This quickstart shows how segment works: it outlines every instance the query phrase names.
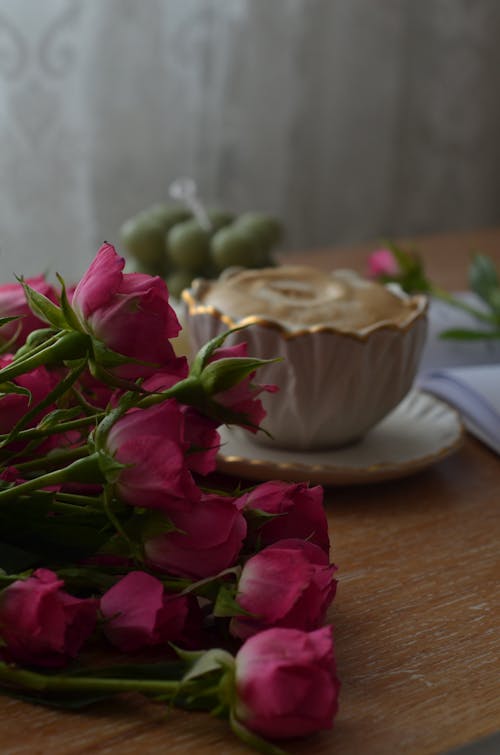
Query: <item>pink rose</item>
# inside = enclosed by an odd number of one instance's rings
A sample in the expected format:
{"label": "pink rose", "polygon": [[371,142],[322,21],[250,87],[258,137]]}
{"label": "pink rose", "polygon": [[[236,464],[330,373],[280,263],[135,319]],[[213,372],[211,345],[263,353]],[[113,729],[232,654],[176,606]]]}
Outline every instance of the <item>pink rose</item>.
{"label": "pink rose", "polygon": [[314,544],[297,539],[288,539],[276,543],[264,549],[248,560],[244,566],[239,581],[236,597],[237,603],[252,616],[240,615],[231,620],[230,630],[234,636],[244,639],[268,627],[279,626],[310,631],[317,628],[323,621],[327,610],[335,595],[336,581],[333,577],[336,567],[330,564],[323,550]]}
{"label": "pink rose", "polygon": [[[14,351],[23,344],[30,333],[35,330],[46,327],[46,323],[37,318],[32,312],[28,304],[23,287],[20,283],[0,285],[0,317],[22,316],[18,319],[4,325],[0,328],[0,341],[4,343],[10,341],[19,329],[15,342],[11,347]],[[25,280],[29,286],[56,303],[56,296],[54,288],[46,281],[44,275]]]}
{"label": "pink rose", "polygon": [[245,512],[254,511],[260,511],[270,514],[277,515],[272,519],[266,519],[256,532],[254,538],[259,544],[264,546],[286,538],[297,538],[307,540],[317,545],[328,554],[330,545],[327,520],[323,505],[323,490],[320,486],[310,487],[305,483],[290,484],[282,481],[270,481],[257,486],[244,497],[242,502]]}
{"label": "pink rose", "polygon": [[[212,397],[214,401],[246,417],[248,424],[242,422],[242,425],[255,434],[260,424],[267,414],[258,396],[263,392],[275,393],[278,389],[277,385],[268,385],[256,384],[252,382],[255,375],[255,371],[230,389],[216,394]],[[211,362],[221,359],[247,356],[247,344],[243,342],[233,346],[217,349],[212,356]]]}
{"label": "pink rose", "polygon": [[196,598],[166,593],[161,582],[153,576],[141,571],[135,571],[127,574],[104,594],[100,601],[100,610],[105,620],[103,630],[108,640],[122,652],[133,652],[150,647],[166,645],[170,642],[183,643],[190,613],[191,604]]}
{"label": "pink rose", "polygon": [[[8,434],[17,422],[24,416],[28,409],[39,404],[56,385],[56,378],[43,367],[39,367],[18,377],[13,381],[17,385],[30,391],[31,395],[31,401],[27,395],[7,393],[0,396],[0,434]],[[55,407],[49,405],[28,424],[32,427],[46,414]],[[13,359],[12,355],[1,355],[0,360],[0,369],[10,365]]]}
{"label": "pink rose", "polygon": [[381,249],[372,252],[368,260],[368,274],[370,278],[389,277],[395,277],[401,272],[397,261],[392,252],[388,249]]}
{"label": "pink rose", "polygon": [[127,466],[119,472],[116,487],[119,497],[125,502],[135,506],[162,510],[167,514],[185,505],[187,501],[199,501],[200,493],[191,474],[186,453],[189,446],[184,437],[184,415],[176,401],[169,400],[146,409],[133,409],[128,412],[113,425],[107,437],[107,450],[117,461]]}
{"label": "pink rose", "polygon": [[204,494],[201,500],[172,514],[171,519],[178,531],[166,533],[155,537],[145,543],[145,555],[155,568],[179,576],[198,579],[213,576],[234,564],[239,556],[246,533],[246,524],[245,519],[232,498],[210,494]]}
{"label": "pink rose", "polygon": [[72,299],[72,305],[84,331],[95,337],[113,351],[148,364],[125,364],[113,369],[117,375],[131,379],[151,375],[160,368],[174,363],[178,365],[180,374],[185,372],[185,361],[177,358],[169,340],[177,336],[180,328],[176,314],[169,304],[167,287],[160,278],[136,273],[126,274],[122,273],[125,263],[110,244],[105,243],[76,287]]}
{"label": "pink rose", "polygon": [[16,581],[4,589],[0,594],[0,635],[5,645],[0,651],[7,660],[23,664],[50,667],[63,666],[76,657],[82,646],[92,633],[96,623],[97,601],[90,599],[80,599],[72,596],[62,590],[64,583],[54,572],[46,569],[37,569],[29,579]]}
{"label": "pink rose", "polygon": [[216,470],[216,459],[220,446],[220,438],[217,428],[217,423],[205,416],[199,413],[196,409],[186,406],[181,409],[185,417],[184,432],[185,439],[189,446],[187,461],[188,465],[191,470],[201,475],[207,475]]}
{"label": "pink rose", "polygon": [[236,697],[235,715],[246,727],[264,737],[278,739],[304,736],[320,730],[331,729],[338,705],[338,695],[340,684],[336,676],[332,632],[331,627],[325,627],[309,633],[293,629],[269,629],[248,639],[236,655]]}
{"label": "pink rose", "polygon": [[104,383],[94,377],[87,368],[79,377],[75,387],[83,397],[87,403],[98,409],[105,409],[111,403],[116,394],[116,390]]}
{"label": "pink rose", "polygon": [[[187,445],[187,452],[186,461],[190,470],[202,475],[206,475],[214,471],[216,467],[216,458],[220,445],[220,437],[217,431],[218,424],[213,420],[201,414],[195,409],[189,406],[180,404],[180,410],[184,417],[182,424],[183,430],[183,438]],[[160,392],[166,390],[176,383],[179,378],[167,372],[160,372],[144,381],[142,387],[148,392]]]}

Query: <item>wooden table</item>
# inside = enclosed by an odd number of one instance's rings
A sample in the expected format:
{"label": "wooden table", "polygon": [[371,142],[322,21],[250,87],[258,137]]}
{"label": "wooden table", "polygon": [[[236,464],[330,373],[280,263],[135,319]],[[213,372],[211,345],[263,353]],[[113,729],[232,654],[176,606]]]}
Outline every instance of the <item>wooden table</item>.
{"label": "wooden table", "polygon": [[[326,497],[335,561],[340,567],[340,588],[329,618],[335,626],[339,672],[343,683],[339,713],[334,730],[286,747],[292,753],[351,755],[430,755],[474,740],[500,729],[500,592],[498,587],[500,527],[500,458],[470,437],[456,455],[412,478],[378,485],[331,490]],[[152,755],[158,753],[213,753],[231,755],[251,752],[232,737],[224,723],[199,714],[165,713],[161,707],[132,696],[121,702],[98,706],[81,713],[61,713],[3,698],[0,725],[0,752],[4,755],[69,755],[99,753]],[[500,265],[500,230],[420,239],[418,244],[435,279],[454,288],[464,286],[467,254],[473,247],[493,255]],[[371,245],[353,249],[325,250],[295,257],[324,267],[347,266],[362,268]]]}

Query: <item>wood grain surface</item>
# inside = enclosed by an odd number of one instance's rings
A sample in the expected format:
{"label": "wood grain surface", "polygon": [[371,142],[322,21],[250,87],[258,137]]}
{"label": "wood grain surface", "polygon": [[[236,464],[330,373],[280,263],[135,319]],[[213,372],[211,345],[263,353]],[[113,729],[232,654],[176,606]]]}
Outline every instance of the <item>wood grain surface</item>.
{"label": "wood grain surface", "polygon": [[[457,454],[412,478],[370,486],[327,491],[326,502],[332,540],[332,559],[340,566],[338,595],[328,617],[335,626],[338,665],[342,683],[339,714],[333,731],[287,745],[288,752],[300,754],[371,755],[431,755],[474,740],[500,729],[500,591],[498,582],[500,529],[500,459],[471,437]],[[224,723],[202,715],[171,712],[132,695],[112,704],[95,706],[81,713],[62,713],[1,697],[0,744],[1,755],[66,755],[103,754],[208,753],[234,755],[251,751],[232,737]],[[452,236],[422,242],[421,248],[432,257],[435,270],[444,274],[441,281],[463,286],[463,266],[470,246],[468,238]],[[323,266],[349,258],[355,265],[362,266],[367,248],[309,253],[307,259]],[[500,250],[500,231],[469,237],[494,242]],[[456,259],[457,273],[451,273]]]}

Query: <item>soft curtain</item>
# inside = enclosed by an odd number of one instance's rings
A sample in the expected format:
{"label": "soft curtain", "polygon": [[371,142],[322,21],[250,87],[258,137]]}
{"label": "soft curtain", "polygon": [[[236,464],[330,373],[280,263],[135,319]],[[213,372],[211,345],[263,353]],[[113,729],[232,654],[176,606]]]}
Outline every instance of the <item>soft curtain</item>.
{"label": "soft curtain", "polygon": [[0,269],[4,280],[14,273],[36,274],[42,266],[73,277],[82,271],[102,239],[118,242],[118,227],[129,214],[166,195],[170,181],[181,174],[195,177],[206,202],[236,209],[262,209],[284,218],[289,249],[383,236],[499,223],[500,79],[500,2],[491,0],[165,0],[0,0]]}

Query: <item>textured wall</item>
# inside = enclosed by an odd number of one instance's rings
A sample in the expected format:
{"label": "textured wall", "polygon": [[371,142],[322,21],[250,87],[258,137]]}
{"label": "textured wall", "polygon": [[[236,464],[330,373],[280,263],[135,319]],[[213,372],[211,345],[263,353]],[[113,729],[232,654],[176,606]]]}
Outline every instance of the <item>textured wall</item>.
{"label": "textured wall", "polygon": [[43,265],[72,276],[81,272],[100,239],[116,240],[121,219],[165,194],[170,180],[185,173],[196,178],[206,199],[239,209],[261,208],[280,215],[289,227],[289,247],[314,246],[393,234],[498,224],[500,220],[500,97],[500,2],[494,0],[167,0],[0,0],[0,269],[4,278],[13,271],[36,272]]}

